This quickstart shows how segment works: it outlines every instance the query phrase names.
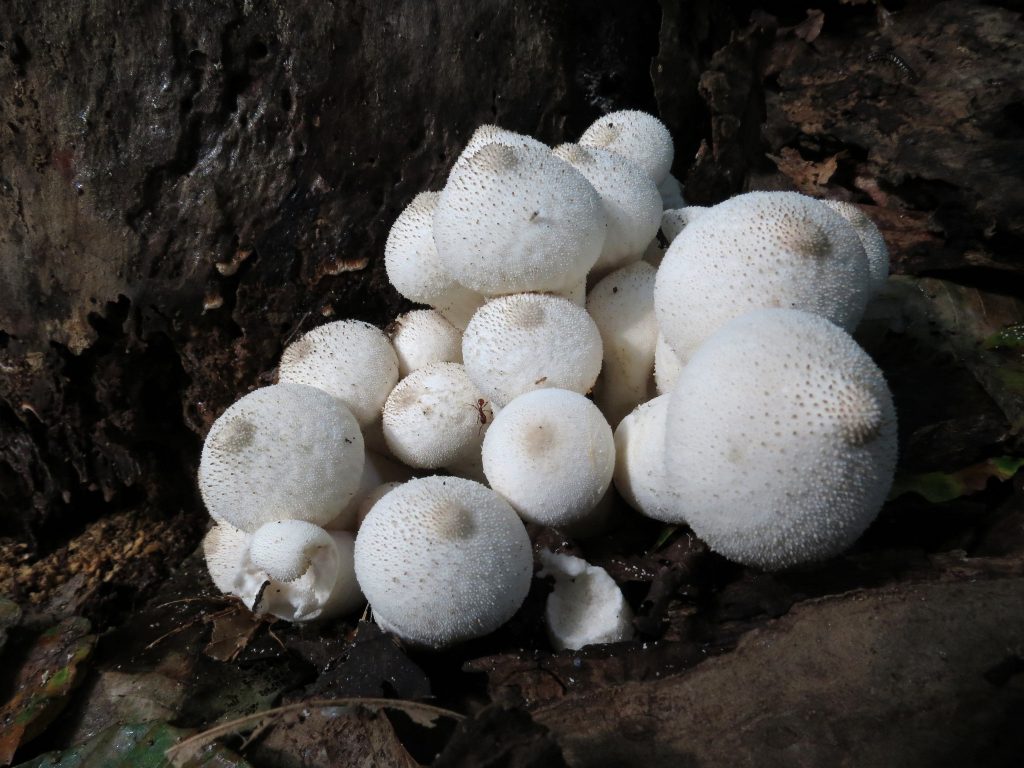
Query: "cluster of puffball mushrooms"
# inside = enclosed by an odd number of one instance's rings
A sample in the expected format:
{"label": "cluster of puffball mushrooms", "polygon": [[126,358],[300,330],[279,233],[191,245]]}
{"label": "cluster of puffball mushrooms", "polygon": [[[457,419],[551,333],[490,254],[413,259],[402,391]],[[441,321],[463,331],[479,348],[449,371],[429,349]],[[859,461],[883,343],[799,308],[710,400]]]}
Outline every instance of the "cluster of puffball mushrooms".
{"label": "cluster of puffball mushrooms", "polygon": [[[246,394],[214,422],[203,447],[198,481],[214,522],[203,546],[215,586],[242,599],[252,610],[297,622],[356,612],[368,601],[377,624],[415,646],[440,648],[490,633],[513,617],[534,578],[534,555],[525,522],[584,537],[606,528],[619,499],[654,520],[688,525],[714,550],[737,562],[769,570],[832,557],[853,543],[874,519],[888,493],[896,459],[896,422],[891,396],[880,370],[849,335],[888,272],[888,253],[878,230],[855,206],[786,192],[753,192],[707,207],[686,206],[679,183],[669,174],[674,148],[666,126],[646,113],[625,110],[601,117],[575,143],[554,147],[491,125],[479,128],[455,163],[443,191],[418,194],[393,224],[384,253],[389,280],[406,299],[431,307],[405,313],[385,331],[346,319],[317,327],[284,349],[277,383]],[[539,575],[555,578],[544,616],[556,649],[631,638],[631,609],[607,572],[577,557],[541,550]]]}

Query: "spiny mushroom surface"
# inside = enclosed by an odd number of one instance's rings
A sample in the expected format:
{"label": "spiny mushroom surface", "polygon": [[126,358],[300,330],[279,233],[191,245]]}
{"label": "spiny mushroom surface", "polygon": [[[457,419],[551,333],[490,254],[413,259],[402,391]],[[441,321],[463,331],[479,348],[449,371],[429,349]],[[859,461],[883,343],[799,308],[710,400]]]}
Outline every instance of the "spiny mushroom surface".
{"label": "spiny mushroom surface", "polygon": [[579,141],[580,145],[607,149],[627,157],[644,169],[657,185],[661,185],[669,175],[674,155],[673,141],[667,128],[658,118],[646,113],[634,110],[623,110],[607,114],[598,119],[584,132]]}
{"label": "spiny mushroom surface", "polygon": [[821,200],[820,202],[839,214],[851,224],[858,235],[865,250],[868,260],[872,283],[875,291],[880,290],[888,278],[890,263],[888,248],[882,235],[877,226],[858,206],[848,202],[832,200]]}
{"label": "spiny mushroom surface", "polygon": [[665,476],[673,491],[674,510],[661,519],[685,521],[714,549],[734,561],[767,569],[776,569],[837,555],[852,544],[875,518],[891,487],[897,452],[895,410],[882,372],[848,334],[820,316],[795,310],[770,309],[748,313],[726,325],[700,348],[682,372],[670,399],[666,426]]}
{"label": "spiny mushroom surface", "polygon": [[511,504],[525,520],[549,526],[569,526],[583,523],[605,495],[611,481],[615,460],[614,442],[611,428],[596,406],[580,394],[562,389],[541,389],[521,395],[500,410],[484,439],[482,453],[484,471],[491,487]]}
{"label": "spiny mushroom surface", "polygon": [[435,310],[413,310],[398,317],[388,328],[389,333],[398,360],[400,378],[404,378],[414,371],[430,363],[439,362],[462,363],[461,342],[463,333]]}
{"label": "spiny mushroom surface", "polygon": [[655,307],[661,333],[684,363],[704,340],[735,316],[763,307],[795,308],[814,312],[851,331],[859,321],[870,294],[870,279],[866,255],[854,229],[841,216],[812,198],[792,192],[757,192],[736,196],[707,210],[686,225],[671,244],[658,271],[655,292]]}
{"label": "spiny mushroom surface", "polygon": [[586,310],[563,298],[538,294],[515,294],[490,301],[475,314],[464,332],[462,351],[466,372],[487,401],[503,406],[522,393],[540,388],[555,387],[586,393],[593,387],[602,365],[602,345],[600,331]]}
{"label": "spiny mushroom surface", "polygon": [[452,477],[429,477],[413,480],[387,493],[375,504],[363,522],[355,545],[355,568],[358,580],[372,608],[375,621],[383,628],[416,645],[441,648],[490,633],[510,619],[526,597],[532,577],[533,561],[530,542],[523,524],[511,507],[492,490],[471,480]]}
{"label": "spiny mushroom surface", "polygon": [[493,143],[484,145],[454,167],[434,212],[433,231],[438,255],[445,269],[457,282],[484,295],[495,296],[530,291],[557,291],[567,289],[582,281],[601,253],[607,227],[605,210],[596,191],[581,173],[546,150],[524,145],[512,146]]}
{"label": "spiny mushroom surface", "polygon": [[340,401],[320,389],[299,384],[283,383],[256,390],[237,401],[214,422],[204,442],[199,471],[199,484],[204,502],[212,517],[251,533],[266,522],[282,519],[297,519],[323,525],[337,516],[357,492],[364,461],[364,443],[356,419]]}
{"label": "spiny mushroom surface", "polygon": [[369,323],[353,320],[342,320],[320,326],[308,332],[284,350],[279,367],[279,381],[301,384],[319,388],[337,398],[347,406],[362,427],[369,426],[378,416],[388,394],[398,380],[398,360],[389,339],[382,331]]}
{"label": "spiny mushroom surface", "polygon": [[681,522],[676,506],[668,503],[672,491],[665,478],[665,426],[670,395],[662,395],[640,405],[623,419],[614,432],[615,456],[614,484],[623,499],[634,509],[653,519]]}

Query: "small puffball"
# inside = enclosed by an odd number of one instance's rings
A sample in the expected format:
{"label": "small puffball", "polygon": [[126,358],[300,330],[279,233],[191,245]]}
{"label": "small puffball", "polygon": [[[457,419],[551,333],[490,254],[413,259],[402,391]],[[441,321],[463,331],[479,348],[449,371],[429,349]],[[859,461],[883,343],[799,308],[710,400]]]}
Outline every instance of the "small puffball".
{"label": "small puffball", "polygon": [[320,550],[334,548],[334,542],[329,533],[321,527],[299,520],[279,520],[266,523],[255,531],[250,542],[250,556],[254,565],[278,581],[294,581],[306,573]]}
{"label": "small puffball", "polygon": [[370,511],[377,502],[392,490],[401,486],[404,482],[395,481],[380,484],[363,498],[358,506],[357,515],[357,527],[361,525]]}
{"label": "small puffball", "polygon": [[661,217],[660,230],[670,244],[686,226],[693,222],[700,215],[709,210],[709,208],[700,206],[689,206],[684,208],[665,210]]}
{"label": "small puffball", "polygon": [[614,432],[616,464],[613,478],[616,489],[626,502],[634,509],[651,518],[665,520],[668,507],[665,497],[671,492],[664,475],[665,425],[669,395],[663,395],[640,405],[623,419]]}
{"label": "small puffball", "polygon": [[655,353],[658,331],[654,311],[655,268],[644,262],[635,262],[612,273],[597,283],[588,296],[586,308],[600,331],[604,355],[603,366],[594,390],[594,400],[611,425],[615,425],[639,404],[653,397]]}
{"label": "small puffball", "polygon": [[493,491],[474,481],[451,477],[429,477],[413,480],[387,493],[370,511],[360,529],[355,548],[355,568],[358,580],[372,607],[375,621],[383,628],[416,645],[441,648],[490,633],[510,619],[525,599],[532,579],[533,563],[530,540],[523,524],[512,508]]}
{"label": "small puffball", "polygon": [[466,372],[485,398],[501,407],[520,394],[535,389],[556,387],[586,394],[593,387],[601,367],[602,353],[601,337],[597,326],[585,310],[564,298],[535,294],[517,294],[492,300],[480,308],[469,323],[463,336],[463,358]]}
{"label": "small puffball", "polygon": [[454,167],[434,213],[434,238],[439,258],[446,271],[460,284],[490,297],[527,291],[561,291],[581,282],[600,255],[607,230],[606,215],[599,196],[587,179],[570,165],[553,156],[550,151],[528,145],[486,144]]}
{"label": "small puffball", "polygon": [[[367,447],[364,464],[358,489],[345,509],[324,527],[330,530],[354,530],[358,527],[359,513],[368,497],[378,489],[382,484],[392,482],[405,482],[413,476],[413,472],[409,467],[394,461]],[[384,440],[382,433],[379,440]]]}
{"label": "small puffball", "polygon": [[631,160],[611,151],[571,144],[564,144],[552,150],[554,154],[572,165],[585,176],[599,194],[606,214],[608,229],[602,250],[591,271],[592,276],[600,277],[641,257],[647,245],[658,229],[662,211],[661,198],[650,176]]}
{"label": "small puffball", "polygon": [[441,314],[434,310],[413,310],[398,317],[388,328],[399,364],[399,377],[404,378],[414,371],[432,362],[462,362],[461,347],[462,332],[445,319]]}
{"label": "small puffball", "polygon": [[840,215],[853,226],[865,250],[868,260],[869,268],[875,292],[879,291],[888,278],[890,263],[889,251],[880,230],[861,208],[851,203],[832,200],[819,200],[825,205]]}
{"label": "small puffball", "polygon": [[862,315],[871,289],[866,254],[851,226],[840,216],[810,197],[790,192],[754,192],[737,196],[701,213],[679,233],[670,246],[659,269],[655,289],[655,307],[660,331],[684,364],[704,340],[730,320],[754,309],[769,307],[801,309],[819,314],[848,330],[853,330]]}
{"label": "small puffball", "polygon": [[615,454],[612,430],[596,406],[580,394],[561,389],[542,389],[521,395],[502,408],[484,438],[482,452],[484,472],[491,487],[511,504],[524,520],[548,526],[566,526],[580,524],[593,512],[609,487],[615,463]]}
{"label": "small puffball", "polygon": [[669,174],[665,178],[658,186],[658,191],[662,201],[662,206],[664,210],[669,210],[684,208],[687,204],[683,195],[683,189],[681,184],[673,175]]}
{"label": "small puffball", "polygon": [[[322,545],[306,552],[310,553],[304,573],[295,579],[286,581],[276,580],[255,563],[251,555],[251,545],[256,536],[219,522],[209,532],[202,542],[208,569],[215,584],[222,592],[239,597],[250,610],[260,614],[269,614],[288,621],[299,622],[330,618],[352,612],[364,601],[355,576],[353,556],[354,537],[346,532],[323,533]],[[283,563],[285,558],[275,557],[274,562]]]}
{"label": "small puffball", "polygon": [[538,554],[542,567],[538,576],[555,578],[555,586],[546,603],[545,616],[551,643],[558,650],[568,649],[577,650],[589,645],[627,641],[633,638],[632,612],[620,589],[605,569],[590,564],[580,558],[543,550]]}
{"label": "small puffball", "polygon": [[318,326],[284,349],[279,368],[280,382],[289,382],[316,387],[336,397],[347,406],[363,428],[370,425],[378,416],[388,394],[398,380],[398,360],[389,339],[381,330],[367,323],[354,320],[342,320]]}
{"label": "small puffball", "polygon": [[627,110],[610,113],[598,119],[584,132],[579,141],[581,145],[608,149],[632,160],[647,172],[657,184],[661,185],[669,174],[674,156],[674,148],[670,132],[658,118],[640,111]]}
{"label": "small puffball", "polygon": [[336,517],[356,493],[364,461],[364,441],[355,418],[340,401],[321,390],[300,384],[282,383],[253,391],[233,404],[214,423],[204,442],[198,476],[201,495],[212,517],[249,532],[272,520],[295,519],[322,525]]}
{"label": "small puffball", "polygon": [[488,404],[471,381],[463,366],[457,363],[440,362],[430,364],[414,372],[400,382],[390,394],[384,407],[383,422],[384,437],[393,455],[411,467],[435,469],[460,464],[479,456],[482,439],[491,419],[491,412]]}
{"label": "small puffball", "polygon": [[439,260],[433,236],[433,218],[440,196],[440,192],[422,192],[406,207],[392,226],[385,247],[385,266],[389,280],[402,296],[412,301],[432,306],[456,327],[463,329],[475,310],[484,302],[481,295],[458,284],[444,268]]}
{"label": "small puffball", "polygon": [[891,487],[897,454],[896,419],[890,392],[879,368],[847,333],[818,315],[795,310],[766,309],[748,313],[729,323],[704,343],[683,370],[669,402],[666,429],[665,475],[673,492],[671,521],[685,521],[709,546],[731,560],[766,569],[777,569],[834,556],[850,546],[875,518]]}
{"label": "small puffball", "polygon": [[654,373],[657,395],[663,395],[672,391],[683,367],[683,363],[665,340],[663,335],[659,334],[656,342],[655,353],[655,362]]}

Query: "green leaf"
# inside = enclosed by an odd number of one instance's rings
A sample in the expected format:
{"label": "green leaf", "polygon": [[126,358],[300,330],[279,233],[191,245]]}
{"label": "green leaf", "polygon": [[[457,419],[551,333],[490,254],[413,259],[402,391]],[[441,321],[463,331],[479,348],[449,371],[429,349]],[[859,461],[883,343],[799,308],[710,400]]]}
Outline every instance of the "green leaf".
{"label": "green leaf", "polygon": [[952,473],[935,472],[897,477],[890,495],[890,499],[911,492],[916,493],[933,503],[940,503],[952,500],[984,489],[991,478],[1003,482],[1010,479],[1024,466],[1024,458],[1002,456],[993,458]]}

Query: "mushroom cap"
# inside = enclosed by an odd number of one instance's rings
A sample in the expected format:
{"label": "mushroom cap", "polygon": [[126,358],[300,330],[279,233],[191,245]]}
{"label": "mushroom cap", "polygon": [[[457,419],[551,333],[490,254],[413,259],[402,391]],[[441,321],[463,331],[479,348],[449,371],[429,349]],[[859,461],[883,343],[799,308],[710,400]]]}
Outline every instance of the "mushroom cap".
{"label": "mushroom cap", "polygon": [[550,639],[555,649],[579,649],[587,645],[619,642],[632,639],[634,633],[632,625],[633,614],[620,589],[605,569],[589,564],[583,559],[542,549],[539,555],[543,570],[537,575],[554,577],[556,585],[547,600],[545,614]]}
{"label": "mushroom cap", "polygon": [[212,517],[249,532],[272,520],[297,519],[323,525],[334,518],[349,502],[358,488],[364,461],[363,439],[355,418],[340,401],[319,389],[287,382],[255,390],[234,403],[214,422],[204,442],[198,476],[201,495]]}
{"label": "mushroom cap", "polygon": [[600,331],[604,356],[602,369],[594,390],[594,400],[605,415],[609,424],[615,425],[639,404],[652,397],[654,388],[653,373],[658,332],[654,309],[654,291],[656,268],[640,260],[611,273],[595,285],[588,295],[586,308]]}
{"label": "mushroom cap", "polygon": [[657,394],[661,395],[671,392],[674,387],[683,366],[678,356],[665,340],[663,335],[659,333],[656,343],[654,372]]}
{"label": "mushroom cap", "polygon": [[661,215],[660,230],[670,245],[684,228],[710,208],[700,206],[688,206],[682,208],[665,210]]}
{"label": "mushroom cap", "polygon": [[713,549],[738,562],[769,570],[830,557],[850,546],[870,524],[886,499],[893,477],[897,451],[895,410],[882,372],[848,334],[818,315],[794,310],[769,309],[752,312],[729,323],[703,345],[682,372],[669,402],[666,426],[665,474],[673,493],[673,521],[684,519]]}
{"label": "mushroom cap", "polygon": [[438,256],[433,236],[433,218],[441,192],[423,192],[416,196],[397,218],[389,233],[385,248],[385,266],[389,281],[404,297],[412,301],[432,306],[456,327],[463,328],[473,313],[484,301],[481,295],[457,283],[445,269]]}
{"label": "mushroom cap", "polygon": [[[413,476],[413,470],[369,448],[365,452],[365,461],[358,488],[348,505],[335,518],[324,526],[329,530],[354,530],[358,527],[359,519],[358,515],[366,500],[381,484],[389,482],[405,482]],[[383,441],[383,434],[380,439]]]}
{"label": "mushroom cap", "polygon": [[491,487],[511,504],[524,520],[548,526],[566,526],[582,523],[598,505],[610,485],[615,463],[615,451],[612,430],[598,408],[588,399],[577,393],[561,389],[541,389],[521,395],[500,410],[484,438],[482,453],[484,471]]}
{"label": "mushroom cap", "polygon": [[853,226],[866,252],[871,278],[876,293],[884,285],[888,277],[890,265],[890,258],[888,249],[880,230],[861,208],[851,203],[833,200],[821,200],[819,201],[840,215]]}
{"label": "mushroom cap", "polygon": [[451,477],[430,477],[413,480],[387,493],[370,511],[360,528],[355,547],[355,568],[359,583],[371,604],[376,622],[414,645],[440,648],[490,633],[510,619],[526,597],[532,577],[533,563],[530,541],[523,524],[509,505],[491,490],[474,481]]}
{"label": "mushroom cap", "polygon": [[[289,581],[276,580],[254,563],[251,554],[251,544],[255,536],[225,523],[217,523],[202,541],[208,569],[215,584],[222,592],[238,596],[253,612],[269,614],[288,621],[298,622],[329,618],[350,613],[364,602],[356,580],[353,561],[354,538],[350,533],[339,531],[324,534],[321,546],[306,550],[309,555],[307,570],[297,578]],[[287,558],[277,557],[274,562],[281,565]]]}
{"label": "mushroom cap", "polygon": [[604,148],[620,154],[635,162],[649,174],[657,185],[661,185],[669,174],[674,156],[674,148],[670,132],[658,118],[644,112],[633,110],[624,110],[607,114],[595,121],[582,135],[578,143],[584,146]]}
{"label": "mushroom cap", "polygon": [[650,176],[634,162],[619,154],[599,148],[564,143],[553,150],[554,155],[569,163],[584,175],[600,196],[607,217],[607,232],[600,255],[592,268],[592,273],[600,276],[629,263],[640,259],[647,245],[657,232],[662,212],[662,202],[656,186]]}
{"label": "mushroom cap", "polygon": [[528,145],[485,144],[454,167],[434,213],[434,239],[442,265],[457,282],[488,297],[527,291],[556,291],[566,289],[582,281],[601,253],[607,227],[606,216],[599,195],[581,173],[546,150]]}
{"label": "mushroom cap", "polygon": [[375,504],[389,492],[404,484],[400,481],[392,481],[383,483],[375,488],[360,501],[357,512],[357,524],[361,525],[363,521]]}
{"label": "mushroom cap", "polygon": [[506,146],[527,146],[544,151],[549,151],[548,147],[542,142],[528,135],[515,132],[493,124],[485,124],[477,127],[456,161],[456,165],[463,161],[487,144],[497,143]]}
{"label": "mushroom cap", "polygon": [[789,192],[757,192],[736,196],[700,214],[673,240],[658,271],[655,292],[655,306],[659,327],[667,341],[684,364],[703,341],[734,317],[762,307],[794,308],[814,312],[851,331],[859,321],[870,293],[867,259],[856,233],[842,217],[807,196]]}
{"label": "mushroom cap", "polygon": [[[623,419],[614,432],[615,456],[614,484],[619,493],[632,508],[651,518],[665,520],[671,513],[666,511],[676,506],[667,504],[667,496],[672,492],[665,480],[665,426],[670,395],[662,395],[640,405]],[[678,518],[673,516],[672,521],[679,522]]]}
{"label": "mushroom cap", "polygon": [[383,431],[389,448],[396,458],[412,467],[435,469],[461,463],[479,455],[483,436],[491,420],[491,409],[470,379],[462,365],[457,363],[441,362],[430,364],[413,372],[396,386],[389,396],[384,408]]}
{"label": "mushroom cap", "polygon": [[328,532],[319,526],[300,520],[287,519],[267,522],[254,532],[249,543],[249,556],[254,565],[275,580],[286,582],[296,580],[306,573],[321,550],[330,550],[335,547],[334,540]]}
{"label": "mushroom cap", "polygon": [[379,415],[387,396],[398,380],[398,360],[388,337],[379,329],[365,322],[354,320],[342,320],[320,326],[308,332],[284,350],[279,367],[279,381],[316,387],[334,396],[347,406],[362,427],[370,425]]}
{"label": "mushroom cap", "polygon": [[463,336],[463,359],[466,371],[485,399],[502,406],[521,394],[538,388],[555,387],[585,393],[593,387],[601,368],[602,348],[600,331],[585,309],[564,298],[537,294],[516,294],[495,299],[482,306],[469,323]]}
{"label": "mushroom cap", "polygon": [[399,377],[404,378],[414,371],[432,362],[462,362],[461,344],[462,332],[435,310],[413,310],[398,317],[389,327],[389,332],[399,365]]}

